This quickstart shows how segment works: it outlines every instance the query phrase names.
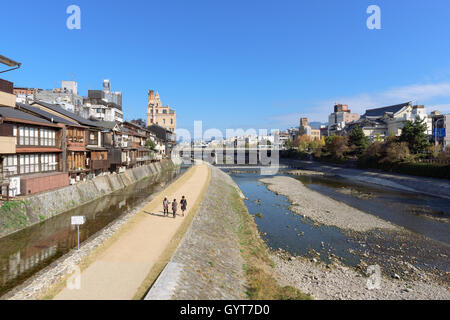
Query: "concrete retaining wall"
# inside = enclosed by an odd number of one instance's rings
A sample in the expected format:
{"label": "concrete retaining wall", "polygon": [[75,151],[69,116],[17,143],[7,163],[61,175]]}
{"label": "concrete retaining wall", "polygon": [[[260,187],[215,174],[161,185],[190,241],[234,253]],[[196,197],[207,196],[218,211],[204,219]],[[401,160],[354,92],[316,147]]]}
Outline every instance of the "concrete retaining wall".
{"label": "concrete retaining wall", "polygon": [[90,202],[111,193],[122,189],[148,177],[155,179],[163,172],[169,170],[181,167],[181,159],[175,159],[173,160],[168,160],[158,163],[126,170],[124,173],[105,176],[100,176],[85,182],[40,194],[31,196],[25,199],[25,203],[28,219],[26,225],[11,229],[5,229],[0,226],[0,237],[3,237],[67,211]]}

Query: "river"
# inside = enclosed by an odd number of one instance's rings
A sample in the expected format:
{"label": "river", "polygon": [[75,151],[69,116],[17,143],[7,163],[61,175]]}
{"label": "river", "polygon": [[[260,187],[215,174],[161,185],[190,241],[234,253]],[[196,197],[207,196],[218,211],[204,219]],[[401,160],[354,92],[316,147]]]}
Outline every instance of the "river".
{"label": "river", "polygon": [[162,173],[155,181],[153,177],[144,179],[124,189],[105,196],[92,202],[56,216],[45,221],[0,239],[0,296],[22,283],[41,270],[71,250],[77,247],[77,231],[71,224],[71,216],[78,216],[82,215],[86,217],[86,223],[80,227],[80,243],[85,241],[126,213],[138,205],[150,199],[185,171],[186,167],[178,171],[169,171]]}
{"label": "river", "polygon": [[[375,231],[365,233],[347,232],[334,227],[319,225],[309,219],[294,213],[289,209],[291,205],[286,197],[271,192],[258,180],[264,177],[254,173],[232,171],[231,176],[241,189],[247,199],[245,202],[251,214],[255,216],[255,221],[263,238],[271,249],[276,250],[280,248],[292,254],[317,258],[329,264],[331,257],[336,257],[346,264],[355,267],[364,259],[371,263],[376,263],[395,270],[405,261],[423,269],[437,271],[444,275],[449,271],[450,237],[450,204],[449,200],[415,193],[396,190],[390,188],[333,177],[310,176],[292,177],[301,181],[310,189],[393,223],[404,228],[408,231],[399,233]],[[288,175],[281,171],[279,175]]]}

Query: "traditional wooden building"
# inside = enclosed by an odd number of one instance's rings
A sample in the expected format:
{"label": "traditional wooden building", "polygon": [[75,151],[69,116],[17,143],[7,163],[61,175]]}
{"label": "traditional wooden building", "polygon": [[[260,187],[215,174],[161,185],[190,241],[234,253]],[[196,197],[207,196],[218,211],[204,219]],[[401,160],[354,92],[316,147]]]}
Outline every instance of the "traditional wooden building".
{"label": "traditional wooden building", "polygon": [[[67,186],[69,182],[67,175],[63,170],[63,125],[51,122],[11,107],[0,107],[0,140],[2,144],[0,147],[1,176],[4,185],[6,180],[10,196],[27,195]],[[2,195],[5,195],[5,190],[2,188]]]}
{"label": "traditional wooden building", "polygon": [[109,167],[107,149],[102,146],[102,130],[98,123],[81,117],[56,105],[38,101],[31,104],[32,106],[64,120],[70,122],[65,124],[66,157],[67,171],[71,179],[72,183],[86,178],[88,174],[95,174],[108,171]]}

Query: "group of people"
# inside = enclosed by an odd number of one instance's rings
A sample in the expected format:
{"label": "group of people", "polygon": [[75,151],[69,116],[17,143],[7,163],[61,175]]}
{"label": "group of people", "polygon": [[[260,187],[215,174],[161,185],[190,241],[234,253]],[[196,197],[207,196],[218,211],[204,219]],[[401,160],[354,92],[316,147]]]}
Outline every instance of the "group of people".
{"label": "group of people", "polygon": [[[164,216],[169,215],[169,211],[170,201],[169,201],[166,196],[163,201]],[[187,201],[184,195],[182,198],[180,202],[182,214],[183,218],[187,207]],[[175,218],[177,213],[178,207],[178,203],[176,199],[175,198],[171,204],[173,217],[174,218]]]}

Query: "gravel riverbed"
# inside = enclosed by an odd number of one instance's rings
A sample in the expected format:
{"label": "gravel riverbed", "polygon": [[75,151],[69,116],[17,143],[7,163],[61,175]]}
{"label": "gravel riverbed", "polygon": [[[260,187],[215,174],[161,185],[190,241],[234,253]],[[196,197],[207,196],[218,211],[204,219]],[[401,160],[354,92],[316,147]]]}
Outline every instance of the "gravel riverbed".
{"label": "gravel riverbed", "polygon": [[383,275],[379,277],[379,286],[376,286],[376,277],[375,273],[368,275],[348,267],[337,261],[327,264],[315,260],[302,257],[292,257],[283,251],[271,252],[271,257],[275,264],[280,284],[294,286],[318,300],[446,300],[450,299],[450,291],[448,287],[436,283],[423,274],[421,280],[405,280],[395,276],[390,278]]}
{"label": "gravel riverbed", "polygon": [[292,204],[291,210],[296,213],[307,217],[321,224],[331,226],[335,226],[339,228],[361,232],[377,229],[399,230],[400,227],[354,208],[309,189],[301,182],[291,177],[279,176],[263,179],[259,180],[268,186],[266,187],[273,192],[286,196]]}
{"label": "gravel riverbed", "polygon": [[[291,209],[294,213],[307,217],[317,224],[339,227],[348,237],[350,241],[361,245],[361,250],[351,250],[362,259],[358,266],[345,265],[339,257],[329,254],[330,263],[323,262],[317,256],[309,257],[295,257],[281,249],[271,253],[279,278],[280,284],[294,286],[320,300],[397,300],[450,299],[449,272],[445,269],[448,264],[448,246],[433,241],[372,215],[359,210],[307,188],[302,182],[290,177],[278,176],[259,180],[271,191],[287,197],[291,203]],[[379,287],[370,288],[374,275],[368,273],[368,266],[376,266],[378,271]],[[441,266],[441,269],[430,270],[427,266],[431,263]]]}

